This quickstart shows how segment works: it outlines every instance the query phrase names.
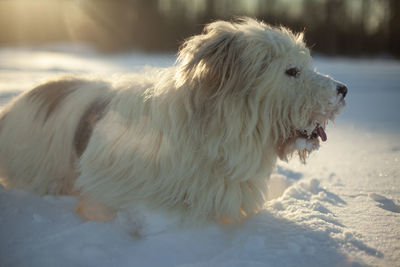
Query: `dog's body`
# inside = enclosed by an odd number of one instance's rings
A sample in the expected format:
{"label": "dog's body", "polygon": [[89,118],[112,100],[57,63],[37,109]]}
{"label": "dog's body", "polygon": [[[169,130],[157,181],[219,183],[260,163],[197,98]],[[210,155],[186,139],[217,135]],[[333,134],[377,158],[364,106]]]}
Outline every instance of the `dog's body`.
{"label": "dog's body", "polygon": [[273,170],[277,157],[285,159],[296,149],[303,160],[310,151],[318,147],[318,135],[325,141],[326,137],[324,130],[327,120],[333,118],[344,104],[345,88],[330,78],[319,74],[311,69],[311,57],[301,38],[284,29],[277,29],[250,19],[235,23],[218,21],[208,25],[202,34],[187,40],[180,51],[177,65],[151,74],[137,75],[112,83],[96,80],[68,77],[43,84],[18,97],[4,108],[0,116],[0,162],[6,186],[25,189],[41,194],[77,194],[84,195],[115,210],[125,209],[138,203],[175,212],[194,221],[221,219],[238,220],[263,208],[267,190],[267,180]]}

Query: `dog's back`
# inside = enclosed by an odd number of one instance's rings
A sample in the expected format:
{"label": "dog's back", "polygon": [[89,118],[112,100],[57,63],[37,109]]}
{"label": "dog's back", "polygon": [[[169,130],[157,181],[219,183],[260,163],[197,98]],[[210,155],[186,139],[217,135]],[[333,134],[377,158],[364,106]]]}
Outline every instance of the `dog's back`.
{"label": "dog's back", "polygon": [[[50,193],[55,194],[64,194],[72,192],[74,182],[77,176],[76,165],[77,156],[83,151],[90,135],[90,123],[99,119],[97,113],[101,111],[110,95],[110,85],[104,82],[87,80],[70,77],[66,77],[42,84],[27,92],[17,97],[3,108],[0,115],[0,166],[2,170],[2,181],[6,186],[28,190],[40,194]],[[91,109],[96,110],[96,114],[89,113]]]}

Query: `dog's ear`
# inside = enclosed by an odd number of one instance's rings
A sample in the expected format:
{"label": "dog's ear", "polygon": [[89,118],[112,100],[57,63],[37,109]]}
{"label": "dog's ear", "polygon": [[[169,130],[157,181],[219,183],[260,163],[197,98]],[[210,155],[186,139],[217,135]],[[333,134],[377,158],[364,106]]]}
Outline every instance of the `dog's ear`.
{"label": "dog's ear", "polygon": [[187,40],[182,46],[178,55],[178,66],[179,68],[177,80],[180,84],[186,83],[192,90],[201,89],[203,96],[207,95],[207,97],[220,96],[226,97],[230,95],[242,95],[248,85],[245,81],[249,81],[248,77],[243,76],[250,74],[244,69],[246,64],[241,55],[244,49],[245,45],[244,41],[240,39],[241,32],[236,28],[235,24],[222,21],[216,21],[206,26],[202,34],[193,37]]}

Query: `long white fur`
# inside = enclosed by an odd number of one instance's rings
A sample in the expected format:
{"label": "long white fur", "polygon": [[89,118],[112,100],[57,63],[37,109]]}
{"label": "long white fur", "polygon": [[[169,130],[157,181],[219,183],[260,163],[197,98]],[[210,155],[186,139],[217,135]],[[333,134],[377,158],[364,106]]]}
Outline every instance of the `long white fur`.
{"label": "long white fur", "polygon": [[[0,163],[7,175],[6,182],[10,187],[23,188],[42,194],[49,193],[70,193],[74,190],[116,210],[125,209],[139,203],[144,203],[150,207],[174,212],[191,222],[223,219],[238,220],[261,209],[266,199],[267,181],[273,169],[278,156],[285,160],[293,151],[297,130],[307,129],[314,120],[324,123],[338,112],[341,101],[332,102],[332,98],[337,99],[336,81],[313,70],[309,51],[305,46],[301,35],[295,35],[285,28],[274,28],[252,19],[244,19],[237,22],[217,21],[206,26],[203,33],[187,40],[181,48],[176,66],[150,73],[133,75],[117,81],[110,85],[96,80],[83,82],[79,88],[68,96],[44,124],[34,114],[41,104],[28,101],[25,93],[4,108],[0,116]],[[92,101],[99,97],[111,99],[104,117],[97,123],[86,149],[80,158],[73,149],[73,139],[78,122]],[[298,77],[290,77],[284,73],[289,67],[297,67],[300,71]],[[304,158],[309,152],[300,151],[300,156]]]}

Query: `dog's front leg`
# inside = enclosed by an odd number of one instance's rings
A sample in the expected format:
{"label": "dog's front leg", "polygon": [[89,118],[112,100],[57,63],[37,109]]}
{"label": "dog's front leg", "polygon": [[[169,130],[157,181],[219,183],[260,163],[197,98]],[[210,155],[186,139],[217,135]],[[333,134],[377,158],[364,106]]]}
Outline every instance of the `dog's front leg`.
{"label": "dog's front leg", "polygon": [[87,195],[80,195],[79,197],[79,201],[76,208],[76,213],[80,215],[84,220],[93,221],[102,221],[104,222],[112,220],[116,217],[116,211],[113,209],[107,206],[96,201],[95,201]]}

